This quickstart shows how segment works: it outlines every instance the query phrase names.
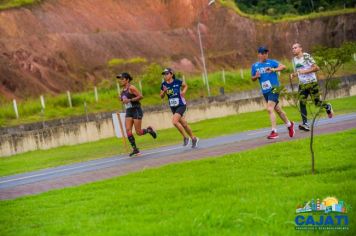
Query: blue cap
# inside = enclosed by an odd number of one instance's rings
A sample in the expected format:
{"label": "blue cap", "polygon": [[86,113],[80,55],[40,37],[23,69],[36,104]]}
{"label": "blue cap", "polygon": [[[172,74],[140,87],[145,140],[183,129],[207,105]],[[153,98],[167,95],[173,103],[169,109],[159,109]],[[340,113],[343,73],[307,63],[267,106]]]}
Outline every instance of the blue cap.
{"label": "blue cap", "polygon": [[262,53],[261,54],[269,52],[268,48],[263,46],[262,46],[258,48],[258,53]]}

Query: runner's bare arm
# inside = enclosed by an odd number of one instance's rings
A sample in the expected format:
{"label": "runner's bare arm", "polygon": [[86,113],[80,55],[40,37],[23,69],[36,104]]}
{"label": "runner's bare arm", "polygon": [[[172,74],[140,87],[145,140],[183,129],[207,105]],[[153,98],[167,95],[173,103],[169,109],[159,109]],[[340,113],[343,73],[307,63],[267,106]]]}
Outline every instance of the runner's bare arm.
{"label": "runner's bare arm", "polygon": [[182,88],[181,95],[184,96],[185,95],[188,88],[188,85],[184,82],[182,82]]}
{"label": "runner's bare arm", "polygon": [[163,87],[163,90],[160,91],[160,97],[163,99],[166,93],[167,89],[164,85]]}
{"label": "runner's bare arm", "polygon": [[135,97],[128,100],[130,100],[130,102],[140,101],[139,100],[143,99],[143,96],[138,90],[135,86],[131,85],[129,89],[131,91],[129,92],[135,95]]}
{"label": "runner's bare arm", "polygon": [[315,64],[313,64],[310,69],[304,70],[299,70],[298,72],[301,74],[307,74],[319,71],[321,69]]}
{"label": "runner's bare arm", "polygon": [[257,71],[255,75],[251,77],[252,81],[256,81],[259,77],[260,79],[260,73]]}
{"label": "runner's bare arm", "polygon": [[279,64],[277,68],[271,68],[272,73],[273,72],[276,72],[284,70],[286,67],[285,65],[281,64]]}
{"label": "runner's bare arm", "polygon": [[294,72],[290,74],[290,78],[292,79],[293,77],[297,77],[297,72]]}

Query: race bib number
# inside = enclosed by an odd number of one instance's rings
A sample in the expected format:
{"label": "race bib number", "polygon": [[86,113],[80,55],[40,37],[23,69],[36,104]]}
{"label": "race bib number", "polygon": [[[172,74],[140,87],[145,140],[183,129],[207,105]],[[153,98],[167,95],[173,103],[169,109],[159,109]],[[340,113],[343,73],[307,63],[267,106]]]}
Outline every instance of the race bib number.
{"label": "race bib number", "polygon": [[267,90],[272,88],[272,86],[269,80],[262,82],[262,84],[261,85],[263,90]]}
{"label": "race bib number", "polygon": [[172,98],[170,99],[169,100],[169,104],[171,107],[175,107],[179,105],[179,98]]}
{"label": "race bib number", "polygon": [[130,102],[126,104],[124,104],[126,109],[132,108],[132,103]]}

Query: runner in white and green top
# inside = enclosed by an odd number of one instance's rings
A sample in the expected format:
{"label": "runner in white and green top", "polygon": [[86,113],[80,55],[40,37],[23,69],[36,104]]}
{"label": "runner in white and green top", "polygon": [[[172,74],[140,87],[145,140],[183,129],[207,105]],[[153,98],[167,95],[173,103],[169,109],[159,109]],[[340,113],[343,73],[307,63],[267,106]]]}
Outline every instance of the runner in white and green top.
{"label": "runner in white and green top", "polygon": [[[299,83],[302,84],[306,84],[314,82],[317,82],[316,73],[314,73],[320,69],[316,66],[316,65],[315,61],[311,55],[307,53],[303,52],[302,51],[300,56],[299,54],[293,58],[293,63],[294,67],[299,79]],[[297,72],[302,70],[305,71],[312,71],[309,73],[299,73]]]}
{"label": "runner in white and green top", "polygon": [[299,43],[295,43],[292,47],[292,51],[294,56],[293,61],[294,71],[291,75],[291,77],[298,77],[299,81],[299,92],[300,108],[303,124],[298,125],[301,130],[309,131],[310,130],[308,122],[307,117],[306,101],[309,95],[314,102],[316,106],[322,106],[325,108],[329,118],[332,118],[333,114],[332,107],[330,103],[326,103],[320,100],[319,86],[317,82],[316,73],[319,69],[315,62],[313,58],[310,54],[303,52],[301,45]]}

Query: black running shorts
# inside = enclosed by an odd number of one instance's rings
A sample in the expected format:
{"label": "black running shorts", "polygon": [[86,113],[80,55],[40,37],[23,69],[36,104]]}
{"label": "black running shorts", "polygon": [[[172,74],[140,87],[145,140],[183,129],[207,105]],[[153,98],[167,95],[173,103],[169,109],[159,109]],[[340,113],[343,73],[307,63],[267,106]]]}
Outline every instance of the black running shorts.
{"label": "black running shorts", "polygon": [[177,113],[181,115],[182,116],[184,116],[184,114],[186,110],[186,105],[182,105],[180,106],[174,107],[170,107],[173,114]]}
{"label": "black running shorts", "polygon": [[126,109],[126,116],[124,117],[128,118],[131,118],[141,120],[143,117],[143,112],[141,108],[142,107],[132,107],[134,108],[130,108]]}

